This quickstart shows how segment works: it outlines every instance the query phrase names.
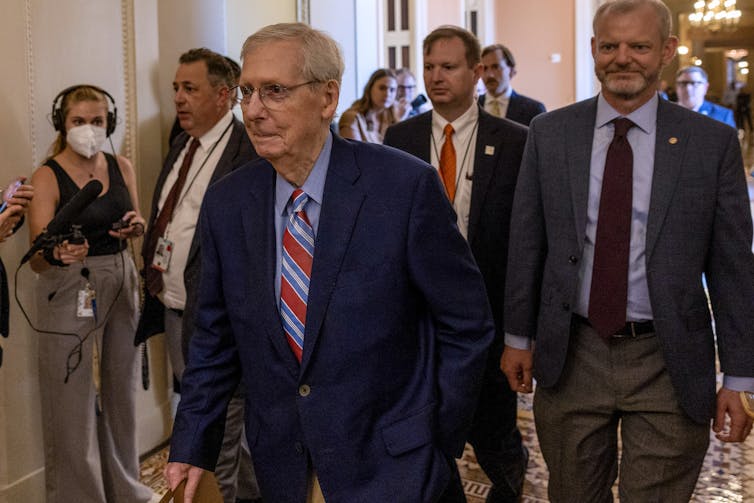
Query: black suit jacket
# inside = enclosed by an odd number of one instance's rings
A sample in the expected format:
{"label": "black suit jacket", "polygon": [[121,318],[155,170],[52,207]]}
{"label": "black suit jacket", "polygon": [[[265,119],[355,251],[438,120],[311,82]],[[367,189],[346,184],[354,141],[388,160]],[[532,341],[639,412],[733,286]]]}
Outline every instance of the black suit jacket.
{"label": "black suit jacket", "polygon": [[[510,220],[515,186],[527,136],[527,128],[509,120],[495,117],[480,108],[475,153],[468,233],[468,241],[484,279],[496,326],[496,339],[492,351],[502,351],[503,335],[503,309]],[[391,126],[386,133],[383,144],[398,148],[430,163],[432,115],[431,111]]]}
{"label": "black suit jacket", "polygon": [[[512,91],[509,101],[509,103],[505,118],[524,125],[528,126],[534,117],[547,111],[544,104],[531,98],[524,96]],[[484,107],[485,99],[486,95],[481,95],[478,100],[481,107]]]}
{"label": "black suit jacket", "polygon": [[[215,168],[210,181],[210,185],[241,165],[258,157],[249,139],[242,122],[234,117],[229,140],[223,153]],[[186,302],[183,319],[183,344],[185,357],[188,340],[192,334],[200,269],[199,249],[200,237],[195,232],[191,245],[184,273],[184,280],[186,291]],[[136,346],[153,335],[164,332],[164,305],[156,298],[151,295],[144,289],[144,305],[139,322],[135,339]],[[191,137],[183,131],[173,141],[158,178],[152,199],[151,212],[144,243],[149,242],[154,223],[158,215],[158,204],[165,181],[181,152]],[[146,250],[142,249],[142,256],[145,261],[145,267],[149,266],[146,262]]]}

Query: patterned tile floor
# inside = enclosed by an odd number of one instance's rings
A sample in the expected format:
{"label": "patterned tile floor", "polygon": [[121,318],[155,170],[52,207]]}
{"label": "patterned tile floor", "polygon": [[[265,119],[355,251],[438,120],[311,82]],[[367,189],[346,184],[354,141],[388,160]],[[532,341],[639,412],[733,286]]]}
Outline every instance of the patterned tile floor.
{"label": "patterned tile floor", "polygon": [[[692,502],[697,503],[754,503],[754,435],[742,444],[724,444],[712,437],[701,475]],[[519,424],[525,443],[529,449],[530,456],[525,485],[524,503],[536,503],[547,502],[547,487],[548,473],[538,445],[531,409],[531,395],[519,397]],[[489,482],[477,463],[472,450],[468,445],[461,460],[457,460],[463,481],[468,503],[483,503],[489,490]],[[166,486],[161,474],[167,455],[167,447],[152,455],[143,462],[141,468],[141,480],[153,489],[158,496],[164,494]]]}

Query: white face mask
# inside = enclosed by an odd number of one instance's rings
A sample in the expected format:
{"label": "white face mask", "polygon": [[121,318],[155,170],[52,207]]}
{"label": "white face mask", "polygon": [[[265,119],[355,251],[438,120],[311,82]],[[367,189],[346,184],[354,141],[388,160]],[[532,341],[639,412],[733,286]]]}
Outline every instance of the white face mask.
{"label": "white face mask", "polygon": [[74,127],[67,131],[66,140],[67,144],[76,152],[85,157],[90,158],[100,151],[100,147],[106,141],[106,130],[103,128],[88,124]]}

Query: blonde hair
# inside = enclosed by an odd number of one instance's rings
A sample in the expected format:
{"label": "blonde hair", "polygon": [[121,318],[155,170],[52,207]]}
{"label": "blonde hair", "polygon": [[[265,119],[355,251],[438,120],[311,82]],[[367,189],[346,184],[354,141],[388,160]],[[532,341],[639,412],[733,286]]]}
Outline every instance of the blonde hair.
{"label": "blonde hair", "polygon": [[90,101],[103,103],[107,112],[108,106],[108,102],[104,94],[94,86],[82,85],[74,89],[70,92],[64,95],[61,100],[59,110],[53,111],[53,113],[59,113],[60,125],[58,135],[49,150],[49,156],[54,157],[65,149],[66,145],[66,137],[65,122],[72,105],[81,102]]}

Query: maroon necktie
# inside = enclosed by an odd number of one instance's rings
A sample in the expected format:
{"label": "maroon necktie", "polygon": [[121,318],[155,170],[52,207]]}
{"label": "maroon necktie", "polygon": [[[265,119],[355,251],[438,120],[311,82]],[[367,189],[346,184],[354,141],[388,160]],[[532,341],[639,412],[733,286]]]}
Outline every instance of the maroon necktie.
{"label": "maroon necktie", "polygon": [[195,153],[200,143],[199,141],[191,138],[188,150],[185,155],[176,180],[166,198],[162,208],[151,230],[149,242],[145,243],[147,254],[145,257],[145,281],[147,289],[152,296],[155,296],[164,288],[162,272],[156,269],[151,266],[159,238],[163,236],[168,224],[171,220],[177,202],[185,182]]}
{"label": "maroon necktie", "polygon": [[633,157],[632,150],[627,138],[627,131],[636,124],[628,119],[620,118],[614,120],[614,136],[607,153],[602,185],[596,234],[588,317],[592,326],[602,338],[609,338],[626,324],[630,238],[632,210]]}

